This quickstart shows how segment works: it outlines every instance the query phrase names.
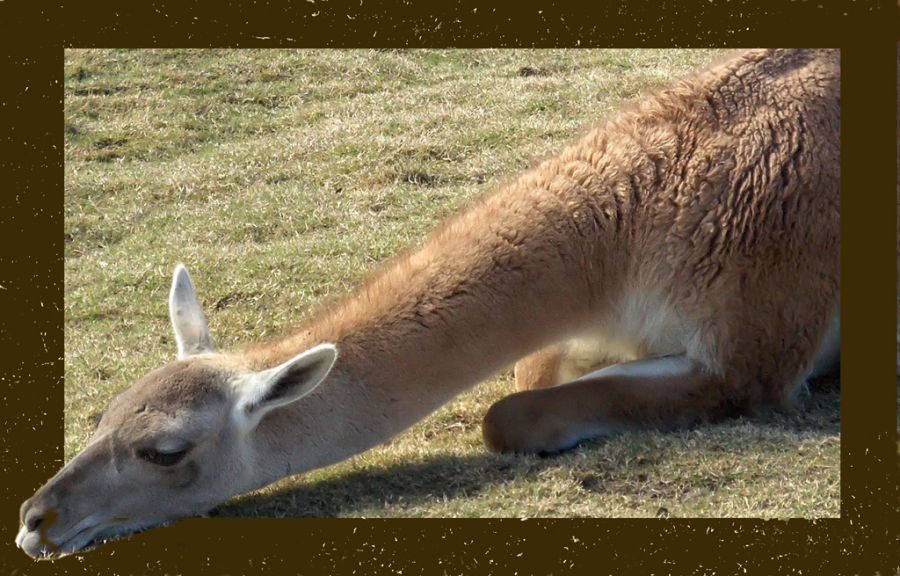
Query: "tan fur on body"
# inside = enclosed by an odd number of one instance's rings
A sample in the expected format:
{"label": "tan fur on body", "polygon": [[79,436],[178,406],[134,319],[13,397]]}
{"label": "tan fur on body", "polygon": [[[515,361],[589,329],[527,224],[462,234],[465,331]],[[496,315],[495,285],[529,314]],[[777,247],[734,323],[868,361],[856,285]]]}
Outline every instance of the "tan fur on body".
{"label": "tan fur on body", "polygon": [[[74,497],[91,501],[92,462],[112,457],[120,468],[160,489],[182,509],[149,514],[138,503],[108,512],[143,525],[203,511],[230,496],[293,474],[334,463],[389,439],[463,391],[523,357],[516,370],[518,392],[498,402],[485,416],[484,433],[488,447],[503,451],[554,452],[592,436],[643,427],[673,428],[783,403],[812,370],[827,328],[837,313],[839,290],[839,64],[837,51],[763,50],[743,53],[630,108],[442,225],[421,248],[394,259],[350,296],[317,312],[296,334],[230,354],[214,353],[188,278],[176,270],[172,298],[180,361],[147,377],[113,402],[89,447],[22,507],[23,530],[17,541],[32,556],[46,548],[37,534],[42,519],[59,510],[58,530],[44,528],[55,547],[77,549],[91,540],[61,538],[79,519]],[[134,456],[140,437],[154,445],[177,442],[182,460],[159,469]],[[165,399],[193,377],[204,384],[177,393],[191,402]],[[608,364],[613,365],[571,383],[554,386]],[[156,408],[139,412],[144,423],[137,430],[134,415],[141,405]],[[150,460],[174,456],[154,447]]]}

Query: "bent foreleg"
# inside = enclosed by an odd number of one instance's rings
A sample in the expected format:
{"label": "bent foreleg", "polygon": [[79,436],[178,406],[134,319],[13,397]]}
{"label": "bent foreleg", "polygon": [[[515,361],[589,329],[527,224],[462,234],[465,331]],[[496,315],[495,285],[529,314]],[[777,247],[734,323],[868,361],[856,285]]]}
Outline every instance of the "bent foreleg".
{"label": "bent foreleg", "polygon": [[548,453],[568,449],[589,438],[637,429],[670,429],[688,426],[700,421],[715,420],[733,414],[740,403],[721,378],[706,371],[699,363],[684,356],[670,356],[635,361],[611,366],[560,386],[517,392],[498,401],[488,410],[483,423],[483,436],[488,449],[499,452],[526,452]]}

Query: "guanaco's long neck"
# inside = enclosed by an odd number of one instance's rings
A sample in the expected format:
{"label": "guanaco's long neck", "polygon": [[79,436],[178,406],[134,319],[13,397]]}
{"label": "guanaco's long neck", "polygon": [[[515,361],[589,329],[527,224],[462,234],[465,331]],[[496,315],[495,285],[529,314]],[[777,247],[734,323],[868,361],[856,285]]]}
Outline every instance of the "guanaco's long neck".
{"label": "guanaco's long neck", "polygon": [[[246,351],[251,363],[261,367],[273,365],[323,341],[337,344],[339,359],[326,381],[307,397],[263,421],[273,451],[289,462],[291,473],[333,463],[385,441],[441,406],[454,396],[543,345],[552,342],[584,321],[598,297],[596,290],[605,268],[612,264],[609,249],[625,209],[595,167],[583,160],[552,160],[499,190],[433,233],[423,248],[396,259],[348,298],[314,317],[301,332],[268,346]],[[314,455],[307,447],[295,455],[291,446],[320,446]]]}
{"label": "guanaco's long neck", "polygon": [[[336,344],[340,355],[331,375],[310,396],[271,414],[260,424],[267,461],[260,465],[277,470],[269,475],[281,476],[333,463],[387,440],[466,389],[532,351],[575,330],[615,298],[627,275],[627,262],[638,259],[654,214],[643,214],[641,237],[635,236],[636,213],[646,210],[676,210],[671,198],[653,199],[645,196],[683,180],[693,149],[716,134],[718,124],[734,122],[734,114],[753,114],[753,110],[733,110],[729,98],[745,87],[728,65],[705,73],[692,86],[684,85],[593,132],[566,150],[498,190],[433,233],[423,248],[396,259],[353,294],[313,318],[301,332],[275,343],[247,351],[249,362],[259,368],[275,365],[314,345],[328,341]],[[687,129],[669,118],[668,107],[692,113]],[[765,65],[765,52],[748,52],[740,67]],[[786,52],[776,57],[803,63],[815,54]]]}

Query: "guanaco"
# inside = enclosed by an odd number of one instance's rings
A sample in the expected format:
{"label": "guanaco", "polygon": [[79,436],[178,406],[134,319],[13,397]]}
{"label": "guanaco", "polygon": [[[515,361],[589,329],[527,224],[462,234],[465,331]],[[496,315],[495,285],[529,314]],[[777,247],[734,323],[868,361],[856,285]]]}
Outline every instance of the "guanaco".
{"label": "guanaco", "polygon": [[17,544],[30,556],[77,551],[101,539],[207,511],[232,496],[262,487],[280,478],[333,464],[388,440],[468,388],[515,363],[516,392],[496,402],[484,416],[483,435],[488,449],[503,452],[556,452],[596,436],[643,428],[672,429],[721,419],[790,401],[811,374],[833,365],[839,349],[839,53],[834,50],[748,50],[625,108],[556,155],[509,181],[439,227],[420,248],[397,257],[343,299],[314,313],[299,329],[279,339],[229,352],[216,352],[190,277],[183,266],[176,267],[168,300],[178,359],[143,377],[112,400],[87,447],[23,504]]}

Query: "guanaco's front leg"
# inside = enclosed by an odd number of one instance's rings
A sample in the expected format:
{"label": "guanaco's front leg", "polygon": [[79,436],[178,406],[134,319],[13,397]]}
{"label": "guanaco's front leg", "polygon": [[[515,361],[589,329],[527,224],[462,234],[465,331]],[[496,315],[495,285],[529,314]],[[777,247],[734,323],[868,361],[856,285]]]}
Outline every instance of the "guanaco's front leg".
{"label": "guanaco's front leg", "polygon": [[699,421],[719,419],[731,412],[734,405],[729,399],[725,383],[718,377],[707,373],[700,364],[684,356],[671,356],[636,361],[610,366],[568,383],[553,387],[517,392],[498,401],[488,410],[483,423],[483,437],[488,448],[497,452],[550,453],[568,449],[589,438],[617,433],[625,430],[650,428],[669,429],[687,426]]}

